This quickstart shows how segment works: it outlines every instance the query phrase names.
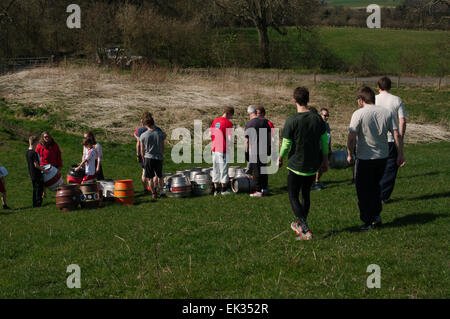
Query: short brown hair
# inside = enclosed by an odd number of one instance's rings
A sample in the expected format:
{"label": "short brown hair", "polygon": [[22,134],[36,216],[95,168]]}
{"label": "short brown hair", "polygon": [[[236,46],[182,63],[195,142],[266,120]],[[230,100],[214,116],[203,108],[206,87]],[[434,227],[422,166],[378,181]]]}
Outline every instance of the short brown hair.
{"label": "short brown hair", "polygon": [[390,78],[386,77],[383,77],[379,79],[377,84],[380,89],[384,91],[389,91],[391,88],[391,82]]}
{"label": "short brown hair", "polygon": [[141,115],[141,121],[143,124],[146,120],[147,119],[152,118],[152,114],[150,112],[146,111]]}
{"label": "short brown hair", "polygon": [[29,139],[29,145],[33,145],[38,142],[38,138],[35,136],[30,136]]}
{"label": "short brown hair", "polygon": [[91,139],[93,143],[93,145],[96,145],[97,143],[94,135],[92,131],[88,131],[88,132],[84,134],[88,135],[86,136]]}
{"label": "short brown hair", "polygon": [[227,114],[234,115],[234,107],[227,106],[226,108],[225,106],[224,113]]}
{"label": "short brown hair", "polygon": [[366,103],[371,104],[375,104],[375,94],[373,90],[369,87],[363,87],[358,90],[357,96],[358,100],[360,98]]}
{"label": "short brown hair", "polygon": [[309,100],[309,92],[307,88],[301,87],[297,87],[294,91],[294,92],[293,96],[296,102],[300,105],[305,106],[308,104]]}
{"label": "short brown hair", "polygon": [[150,127],[154,125],[155,123],[154,124],[154,119],[152,117],[148,117],[150,118],[145,119],[143,123],[146,126]]}
{"label": "short brown hair", "polygon": [[82,145],[85,146],[90,145],[94,146],[95,145],[92,140],[91,138],[83,138]]}
{"label": "short brown hair", "polygon": [[261,114],[265,115],[266,112],[264,107],[262,106],[260,106],[255,109],[261,113]]}

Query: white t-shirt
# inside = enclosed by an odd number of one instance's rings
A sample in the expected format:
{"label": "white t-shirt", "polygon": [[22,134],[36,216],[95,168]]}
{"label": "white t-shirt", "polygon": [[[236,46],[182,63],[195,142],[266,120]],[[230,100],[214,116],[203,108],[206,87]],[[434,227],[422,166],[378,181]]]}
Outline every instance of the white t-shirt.
{"label": "white t-shirt", "polygon": [[96,171],[95,160],[98,156],[97,153],[96,148],[91,148],[91,149],[87,151],[87,154],[85,160],[86,160],[85,167],[85,175],[95,175]]}
{"label": "white t-shirt", "polygon": [[[102,149],[101,145],[98,142],[95,146],[95,147],[97,154],[97,158],[95,159],[102,159],[103,156]],[[84,145],[83,147],[83,152],[82,159],[83,161],[86,157],[88,152],[88,150]]]}
{"label": "white t-shirt", "polygon": [[349,131],[357,133],[357,145],[356,158],[364,160],[381,159],[388,158],[389,150],[387,134],[389,130],[397,130],[398,126],[392,112],[383,107],[376,105],[365,105],[364,107],[359,109],[353,113],[350,124]]}
{"label": "white t-shirt", "polygon": [[[376,95],[376,100],[375,104],[386,108],[391,111],[394,115],[397,125],[399,122],[399,118],[405,118],[407,115],[405,107],[401,99],[397,96],[391,94],[383,90],[380,94]],[[392,134],[388,131],[388,142],[394,142],[394,138]]]}

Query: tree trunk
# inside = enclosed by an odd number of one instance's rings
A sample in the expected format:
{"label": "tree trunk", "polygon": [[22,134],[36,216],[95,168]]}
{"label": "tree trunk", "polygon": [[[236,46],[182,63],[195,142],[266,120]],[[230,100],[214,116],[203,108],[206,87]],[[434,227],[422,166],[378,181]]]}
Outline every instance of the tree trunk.
{"label": "tree trunk", "polygon": [[270,55],[269,42],[268,29],[266,25],[262,23],[260,23],[257,27],[259,38],[259,45],[262,56],[262,67],[265,68],[269,68],[270,66]]}

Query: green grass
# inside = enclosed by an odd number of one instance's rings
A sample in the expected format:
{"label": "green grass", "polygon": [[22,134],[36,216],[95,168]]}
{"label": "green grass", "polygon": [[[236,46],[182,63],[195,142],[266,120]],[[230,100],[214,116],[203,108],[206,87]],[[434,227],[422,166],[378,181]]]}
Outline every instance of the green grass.
{"label": "green grass", "polygon": [[[334,69],[328,70],[319,70],[319,72],[337,72],[337,68],[343,65],[349,70],[359,69],[371,63],[374,74],[401,74],[432,75],[437,76],[441,75],[443,66],[449,60],[443,49],[448,41],[448,31],[440,31],[395,30],[391,29],[369,29],[364,25],[360,28],[350,27],[316,27],[317,35],[323,47],[330,51],[338,60],[334,62]],[[303,61],[311,60],[316,57],[310,52],[316,50],[307,46],[300,40],[298,31],[294,28],[289,28],[287,36],[282,36],[270,28],[269,33],[274,52],[272,56],[273,59],[285,59],[292,61],[291,68],[304,70],[308,69]],[[232,29],[232,32],[238,33],[240,44],[250,42],[253,47],[258,47],[258,35],[256,29],[252,28]],[[281,49],[276,48],[287,48],[289,53],[277,57]]]}
{"label": "green grass", "polygon": [[[134,145],[103,143],[105,177],[110,178],[133,178],[136,191],[136,205],[127,207],[111,204],[97,210],[80,210],[64,213],[55,206],[55,193],[49,192],[42,208],[31,209],[31,184],[27,174],[25,158],[26,143],[17,130],[0,128],[1,164],[10,170],[7,178],[8,204],[14,209],[10,212],[0,211],[0,296],[4,298],[315,298],[446,298],[450,297],[448,268],[449,256],[449,219],[450,143],[409,145],[405,148],[407,166],[400,170],[392,202],[383,209],[384,228],[368,233],[356,232],[360,224],[354,185],[350,184],[351,170],[331,170],[322,177],[328,189],[313,193],[309,222],[315,236],[313,242],[298,242],[289,227],[293,218],[286,190],[286,170],[282,169],[269,179],[272,196],[260,199],[252,199],[245,195],[234,195],[224,198],[205,197],[182,199],[161,199],[154,203],[142,195],[139,179],[140,169],[134,159]],[[52,132],[63,151],[64,172],[81,157],[80,137],[60,132]],[[381,266],[381,289],[366,288],[367,268],[371,263]],[[81,289],[68,289],[66,267],[77,263],[81,268]],[[14,122],[28,132],[43,128],[44,122]],[[170,172],[199,164],[174,165],[166,154],[165,171]]]}
{"label": "green grass", "polygon": [[[450,123],[450,109],[447,105],[450,98],[450,91],[446,90],[442,91],[438,91],[433,87],[428,86],[406,85],[401,85],[397,90],[395,80],[393,77],[392,88],[390,92],[395,95],[400,96],[407,110],[408,116],[408,122],[421,123],[431,123],[449,127]],[[354,105],[355,93],[357,89],[351,84],[342,83],[322,82],[318,86],[323,94],[336,103],[349,106]],[[376,93],[376,87],[372,85]],[[363,84],[359,83],[358,87]]]}
{"label": "green grass", "polygon": [[326,0],[328,5],[331,6],[335,6],[356,7],[366,7],[371,4],[375,3],[379,5],[380,6],[396,6],[400,5],[403,1],[404,0],[376,0],[378,1],[370,0]]}

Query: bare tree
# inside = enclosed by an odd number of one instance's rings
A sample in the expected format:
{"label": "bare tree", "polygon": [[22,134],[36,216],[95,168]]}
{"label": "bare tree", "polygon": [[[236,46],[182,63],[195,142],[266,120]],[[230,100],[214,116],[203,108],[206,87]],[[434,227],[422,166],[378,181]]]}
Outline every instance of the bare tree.
{"label": "bare tree", "polygon": [[287,35],[287,29],[286,27],[289,22],[299,25],[307,23],[307,17],[311,15],[315,6],[319,4],[317,0],[215,0],[215,4],[227,14],[235,17],[242,21],[251,21],[258,31],[259,45],[262,57],[262,67],[270,67],[271,63],[270,56],[270,43],[268,30],[271,27],[282,35]]}

